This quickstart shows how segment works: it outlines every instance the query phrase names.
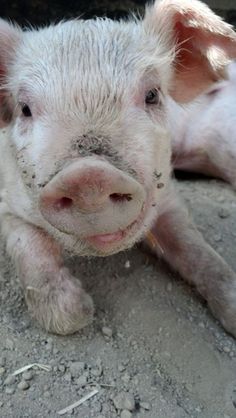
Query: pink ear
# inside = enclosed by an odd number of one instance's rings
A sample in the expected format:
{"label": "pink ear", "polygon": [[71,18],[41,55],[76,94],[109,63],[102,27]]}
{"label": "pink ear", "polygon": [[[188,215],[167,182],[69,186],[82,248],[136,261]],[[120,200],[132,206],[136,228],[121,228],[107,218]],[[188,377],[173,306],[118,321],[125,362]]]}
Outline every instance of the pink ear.
{"label": "pink ear", "polygon": [[13,60],[15,52],[20,40],[22,33],[20,29],[0,19],[0,128],[4,126],[10,122],[11,118],[11,104],[9,98],[9,94],[4,86],[6,84],[6,80],[8,73],[10,64]]}
{"label": "pink ear", "polygon": [[186,102],[191,100],[197,95],[209,87],[210,84],[222,78],[226,78],[226,67],[230,60],[236,57],[236,35],[231,26],[226,23],[219,17],[214,14],[206,5],[199,1],[195,0],[163,0],[155,2],[153,9],[148,10],[147,16],[152,25],[156,27],[156,32],[166,44],[166,48],[175,48],[175,56],[173,72],[173,82],[170,90],[170,94],[177,102]]}

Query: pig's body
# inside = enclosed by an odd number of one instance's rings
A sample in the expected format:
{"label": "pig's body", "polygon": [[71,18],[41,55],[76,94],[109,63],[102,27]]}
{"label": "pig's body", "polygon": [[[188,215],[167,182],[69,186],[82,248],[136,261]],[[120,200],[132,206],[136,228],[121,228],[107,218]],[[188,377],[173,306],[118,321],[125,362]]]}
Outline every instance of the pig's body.
{"label": "pig's body", "polygon": [[169,108],[170,120],[172,136],[173,164],[176,169],[198,172],[209,175],[219,177],[231,183],[234,188],[236,188],[236,114],[236,63],[234,62],[228,66],[228,80],[217,83],[207,93],[200,96],[192,103],[189,105],[181,107],[170,99]]}
{"label": "pig's body", "polygon": [[64,334],[76,331],[91,320],[93,312],[92,300],[84,291],[78,279],[74,278],[64,266],[62,252],[65,248],[77,254],[105,256],[126,249],[147,235],[147,242],[155,253],[162,256],[200,291],[207,300],[213,312],[230,332],[236,334],[236,275],[218,255],[205,243],[176,197],[170,175],[171,140],[168,133],[167,100],[169,94],[177,101],[189,101],[213,82],[223,77],[228,60],[236,56],[236,36],[231,27],[224,23],[204,5],[196,1],[180,0],[163,0],[147,10],[144,21],[115,22],[104,20],[66,22],[37,31],[22,32],[4,22],[0,22],[0,71],[2,82],[0,97],[0,119],[7,127],[0,145],[2,183],[0,212],[2,231],[21,280],[29,310],[47,330]]}

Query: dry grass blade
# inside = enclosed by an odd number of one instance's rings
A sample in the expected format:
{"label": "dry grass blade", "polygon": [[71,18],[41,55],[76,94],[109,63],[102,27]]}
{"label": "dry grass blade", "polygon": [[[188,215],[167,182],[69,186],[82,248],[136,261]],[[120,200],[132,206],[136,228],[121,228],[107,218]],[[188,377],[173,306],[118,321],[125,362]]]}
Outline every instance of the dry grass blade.
{"label": "dry grass blade", "polygon": [[93,391],[83,397],[78,401],[61,410],[57,412],[59,415],[63,415],[68,412],[79,406],[89,399],[96,395],[99,391],[96,389],[93,390]]}
{"label": "dry grass blade", "polygon": [[51,367],[49,366],[37,363],[31,363],[33,364],[29,364],[25,366],[24,366],[21,368],[12,373],[13,376],[15,376],[25,372],[26,371],[34,367],[37,367],[45,371],[50,371],[51,369]]}
{"label": "dry grass blade", "polygon": [[146,235],[146,239],[150,246],[151,246],[154,250],[157,246],[163,255],[164,253],[164,252],[163,248],[162,248],[154,234],[150,231],[148,231]]}

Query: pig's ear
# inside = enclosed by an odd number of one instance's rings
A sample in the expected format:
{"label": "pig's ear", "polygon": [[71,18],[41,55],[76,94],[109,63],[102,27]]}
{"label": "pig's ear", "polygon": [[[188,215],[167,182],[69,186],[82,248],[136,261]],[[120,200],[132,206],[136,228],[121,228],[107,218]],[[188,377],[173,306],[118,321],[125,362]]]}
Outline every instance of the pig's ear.
{"label": "pig's ear", "polygon": [[154,5],[146,10],[146,14],[144,19],[144,23],[147,29],[158,35],[160,42],[164,42],[167,52],[174,49],[173,76],[171,89],[169,93],[177,102],[187,102],[193,99],[197,95],[209,87],[210,84],[222,78],[226,78],[226,67],[230,60],[236,58],[236,34],[230,25],[224,22],[221,18],[217,16],[204,4],[196,0],[156,0]]}
{"label": "pig's ear", "polygon": [[0,20],[0,127],[4,126],[10,122],[12,115],[11,101],[9,95],[9,93],[5,87],[10,66],[14,58],[16,50],[20,41],[22,35],[22,31],[17,27],[15,27],[1,19]]}

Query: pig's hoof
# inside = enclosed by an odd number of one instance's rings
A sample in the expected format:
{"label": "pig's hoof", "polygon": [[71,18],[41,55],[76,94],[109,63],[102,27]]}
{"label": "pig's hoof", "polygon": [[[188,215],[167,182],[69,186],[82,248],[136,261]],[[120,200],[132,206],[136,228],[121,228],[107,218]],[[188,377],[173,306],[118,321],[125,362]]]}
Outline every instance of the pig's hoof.
{"label": "pig's hoof", "polygon": [[236,299],[232,304],[232,300],[230,301],[225,301],[223,305],[222,302],[218,304],[215,301],[214,303],[210,302],[209,301],[209,305],[213,314],[221,323],[225,330],[231,334],[236,338]]}
{"label": "pig's hoof", "polygon": [[72,276],[70,274],[67,269],[64,268],[60,270],[59,277],[55,278],[51,277],[44,281],[44,283],[41,282],[39,287],[27,287],[25,294],[25,298],[30,312],[35,319],[49,332],[64,335],[74,333],[88,324],[92,321],[94,309],[91,297],[82,289],[79,281]]}

